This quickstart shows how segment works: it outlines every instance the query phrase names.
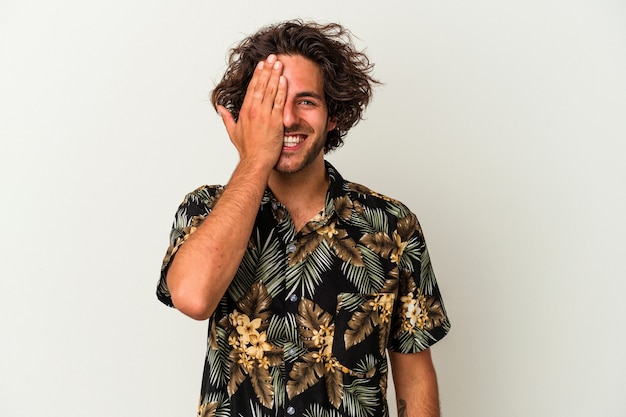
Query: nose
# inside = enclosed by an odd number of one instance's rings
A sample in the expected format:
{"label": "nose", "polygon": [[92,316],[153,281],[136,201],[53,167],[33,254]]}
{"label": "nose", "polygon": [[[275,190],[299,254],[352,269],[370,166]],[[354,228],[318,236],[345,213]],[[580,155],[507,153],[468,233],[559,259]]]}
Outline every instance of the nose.
{"label": "nose", "polygon": [[294,127],[298,125],[299,118],[295,106],[292,102],[286,101],[283,111],[283,123],[285,128],[289,129],[290,127]]}

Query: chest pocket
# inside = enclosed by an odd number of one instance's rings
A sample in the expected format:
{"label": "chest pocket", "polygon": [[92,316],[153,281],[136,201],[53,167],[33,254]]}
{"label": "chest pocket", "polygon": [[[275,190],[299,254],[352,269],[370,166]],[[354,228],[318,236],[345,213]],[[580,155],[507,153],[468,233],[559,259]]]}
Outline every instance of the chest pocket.
{"label": "chest pocket", "polygon": [[372,358],[377,362],[386,358],[385,351],[389,337],[393,310],[396,293],[375,293],[371,294],[353,293],[339,293],[337,300],[337,309],[335,319],[335,336],[333,346],[333,354],[342,364],[350,369],[357,367],[361,368],[360,361],[367,357]]}

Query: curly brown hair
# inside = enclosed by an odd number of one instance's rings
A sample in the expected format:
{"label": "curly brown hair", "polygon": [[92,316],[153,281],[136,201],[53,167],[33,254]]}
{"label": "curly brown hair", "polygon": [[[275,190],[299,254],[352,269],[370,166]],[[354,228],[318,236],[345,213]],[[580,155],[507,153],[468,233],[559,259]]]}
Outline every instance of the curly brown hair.
{"label": "curly brown hair", "polygon": [[213,106],[224,105],[237,120],[249,82],[257,63],[271,54],[300,55],[309,59],[318,65],[323,75],[325,99],[330,117],[337,122],[337,127],[328,133],[324,149],[325,154],[342,145],[346,133],[363,118],[363,112],[371,99],[373,86],[380,83],[371,76],[373,66],[366,55],[355,48],[350,31],[337,23],[322,24],[295,19],[267,26],[247,37],[230,50],[227,69],[222,79],[212,91],[211,99]]}

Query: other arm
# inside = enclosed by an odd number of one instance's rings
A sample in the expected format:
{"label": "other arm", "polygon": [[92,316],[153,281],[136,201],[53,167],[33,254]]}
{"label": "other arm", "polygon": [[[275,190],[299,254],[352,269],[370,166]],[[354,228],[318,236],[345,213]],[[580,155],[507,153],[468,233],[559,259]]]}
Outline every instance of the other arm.
{"label": "other arm", "polygon": [[389,352],[392,369],[393,380],[395,386],[398,411],[398,417],[440,417],[440,409],[436,374],[429,349],[421,352],[408,354]]}

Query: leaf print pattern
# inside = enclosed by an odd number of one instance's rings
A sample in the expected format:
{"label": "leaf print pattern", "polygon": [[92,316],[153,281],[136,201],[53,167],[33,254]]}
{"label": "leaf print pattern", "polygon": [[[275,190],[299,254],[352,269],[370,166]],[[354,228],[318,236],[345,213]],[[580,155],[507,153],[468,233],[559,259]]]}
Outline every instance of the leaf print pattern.
{"label": "leaf print pattern", "polygon": [[361,307],[361,311],[356,311],[348,323],[349,330],[344,335],[346,350],[360,343],[367,337],[372,334],[375,328],[379,328],[381,332],[379,339],[379,347],[381,355],[384,355],[384,351],[388,336],[388,324],[390,323],[395,299],[395,293],[380,293],[375,295],[370,299],[365,301]]}
{"label": "leaf print pattern", "polygon": [[205,397],[201,396],[198,404],[198,408],[197,417],[227,417],[227,412],[230,402],[228,398],[225,394],[219,393],[211,393],[204,396]]}
{"label": "leaf print pattern", "polygon": [[[207,352],[198,411],[198,417],[268,417],[285,414],[289,407],[295,408],[295,414],[310,417],[371,417],[389,415],[386,395],[388,378],[387,351],[410,353],[428,348],[446,335],[450,327],[418,220],[402,203],[346,180],[327,162],[329,185],[324,210],[297,232],[286,209],[267,188],[262,199],[246,252],[229,288],[208,322]],[[176,214],[157,289],[158,299],[173,307],[166,280],[168,269],[179,248],[211,213],[225,187],[221,186],[204,186],[187,195]]]}
{"label": "leaf print pattern", "polygon": [[240,386],[249,377],[254,391],[263,406],[272,408],[274,392],[269,367],[279,365],[282,360],[282,351],[267,341],[267,329],[270,315],[271,299],[262,283],[258,282],[252,285],[251,289],[237,304],[242,311],[235,310],[219,322],[221,326],[230,330],[228,342],[232,349],[230,353],[231,365],[231,376],[228,386],[229,395],[236,393]]}
{"label": "leaf print pattern", "polygon": [[[197,228],[202,222],[204,220],[204,216],[194,216],[183,226],[181,226],[172,232],[174,243],[169,247],[163,262],[164,264],[168,264],[170,260],[174,255],[180,246],[194,233]],[[185,219],[179,218],[177,222],[183,223]]]}
{"label": "leaf print pattern", "polygon": [[432,330],[438,327],[443,325],[446,319],[445,313],[442,304],[440,300],[434,297],[425,297],[424,308],[426,312],[426,321],[425,328],[428,330]]}
{"label": "leaf print pattern", "polygon": [[352,217],[352,211],[356,209],[354,203],[348,196],[342,196],[335,199],[334,202],[335,211],[340,219],[347,221]]}
{"label": "leaf print pattern", "polygon": [[384,258],[388,258],[394,263],[399,265],[403,257],[406,248],[412,235],[419,229],[416,217],[412,213],[407,216],[398,220],[398,227],[390,236],[386,233],[382,232],[378,232],[373,234],[369,233],[364,235],[361,240],[367,247],[377,254]]}
{"label": "leaf print pattern", "polygon": [[439,326],[443,325],[446,318],[443,306],[438,298],[425,296],[420,288],[419,290],[413,278],[405,272],[405,276],[406,290],[406,294],[400,298],[401,304],[401,310],[400,315],[402,324],[401,330],[414,334],[421,330],[431,330]]}
{"label": "leaf print pattern", "polygon": [[304,345],[310,350],[302,356],[302,360],[295,364],[290,374],[291,379],[287,385],[287,391],[290,399],[303,392],[308,388],[317,383],[320,378],[324,377],[326,383],[328,398],[330,402],[335,408],[339,407],[342,397],[343,380],[342,375],[342,366],[333,355],[332,349],[335,330],[331,315],[309,300],[303,299],[300,303],[297,317],[298,329]]}
{"label": "leaf print pattern", "polygon": [[215,417],[215,414],[217,409],[218,403],[216,402],[205,402],[207,403],[200,404],[198,410],[197,416],[200,417]]}
{"label": "leaf print pattern", "polygon": [[366,234],[361,238],[361,242],[363,243],[371,250],[375,253],[384,258],[389,258],[392,253],[396,250],[396,244],[386,233],[378,232],[374,234]]}
{"label": "leaf print pattern", "polygon": [[358,249],[356,244],[348,235],[346,230],[338,228],[335,222],[326,225],[318,222],[310,222],[302,229],[302,237],[298,241],[295,252],[289,258],[290,265],[302,262],[315,251],[321,242],[325,240],[329,246],[334,250],[336,255],[343,261],[355,265],[360,266],[364,265],[361,253]]}

